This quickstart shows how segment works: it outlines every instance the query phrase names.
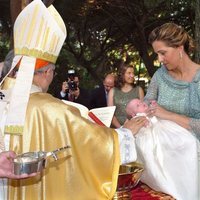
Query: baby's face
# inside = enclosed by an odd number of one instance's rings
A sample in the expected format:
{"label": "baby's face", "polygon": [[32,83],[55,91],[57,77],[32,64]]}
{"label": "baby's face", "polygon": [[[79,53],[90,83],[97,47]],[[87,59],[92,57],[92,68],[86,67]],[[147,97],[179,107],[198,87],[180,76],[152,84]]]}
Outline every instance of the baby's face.
{"label": "baby's face", "polygon": [[148,107],[148,105],[144,102],[138,99],[134,99],[133,101],[132,99],[132,107],[133,111],[135,114],[139,113],[143,113],[147,111]]}

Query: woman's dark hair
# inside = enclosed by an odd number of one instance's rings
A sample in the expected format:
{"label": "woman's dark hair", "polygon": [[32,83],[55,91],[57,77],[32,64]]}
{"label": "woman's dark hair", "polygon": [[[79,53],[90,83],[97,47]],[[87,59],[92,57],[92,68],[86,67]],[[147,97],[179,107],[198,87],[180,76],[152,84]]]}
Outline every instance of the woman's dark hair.
{"label": "woman's dark hair", "polygon": [[195,48],[193,39],[189,36],[189,35],[184,29],[184,28],[174,23],[166,23],[154,29],[150,34],[148,40],[151,45],[154,41],[163,41],[167,46],[176,48],[182,45],[183,45],[184,49],[187,54],[189,54],[193,52]]}
{"label": "woman's dark hair", "polygon": [[[128,63],[124,62],[122,63],[121,63],[120,67],[119,67],[116,80],[115,85],[116,88],[121,89],[125,83],[125,81],[124,77],[125,73],[128,68],[133,68],[134,70],[134,67]],[[134,81],[132,84],[133,88],[135,85]]]}

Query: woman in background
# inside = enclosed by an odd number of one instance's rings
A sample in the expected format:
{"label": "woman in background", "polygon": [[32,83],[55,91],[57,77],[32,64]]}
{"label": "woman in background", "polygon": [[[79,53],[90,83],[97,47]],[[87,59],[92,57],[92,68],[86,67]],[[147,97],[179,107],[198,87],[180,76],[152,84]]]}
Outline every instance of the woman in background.
{"label": "woman in background", "polygon": [[130,100],[134,98],[138,98],[142,100],[144,97],[144,93],[142,88],[138,86],[135,85],[134,72],[134,67],[126,63],[122,63],[122,64],[119,70],[117,80],[115,84],[115,87],[110,90],[108,96],[108,106],[116,106],[116,109],[115,114],[112,121],[112,125],[114,128],[118,128],[122,126],[126,120],[127,118],[125,108],[127,104]]}

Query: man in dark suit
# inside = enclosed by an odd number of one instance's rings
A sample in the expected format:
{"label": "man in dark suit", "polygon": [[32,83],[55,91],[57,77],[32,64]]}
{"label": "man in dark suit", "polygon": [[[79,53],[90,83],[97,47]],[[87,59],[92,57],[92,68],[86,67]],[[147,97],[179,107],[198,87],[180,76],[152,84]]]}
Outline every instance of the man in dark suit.
{"label": "man in dark suit", "polygon": [[107,106],[107,97],[108,93],[110,90],[110,89],[114,87],[115,77],[113,74],[108,74],[105,78],[102,85],[98,88],[94,89],[91,94],[90,105],[90,109],[94,108],[105,107]]}
{"label": "man in dark suit", "polygon": [[65,80],[62,84],[62,90],[57,94],[57,98],[66,100],[81,104],[89,108],[89,93],[86,89],[79,87],[79,83],[80,83],[78,75],[74,73],[73,76],[73,80],[71,77],[71,81],[69,78],[68,82],[66,81]]}

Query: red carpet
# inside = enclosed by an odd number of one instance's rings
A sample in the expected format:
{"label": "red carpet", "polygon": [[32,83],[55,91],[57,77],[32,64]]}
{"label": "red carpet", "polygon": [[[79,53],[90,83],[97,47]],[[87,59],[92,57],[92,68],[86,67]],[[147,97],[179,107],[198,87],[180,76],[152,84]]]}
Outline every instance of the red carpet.
{"label": "red carpet", "polygon": [[132,200],[175,200],[174,198],[166,194],[159,192],[157,192],[148,187],[147,185],[140,182],[134,189],[133,188],[131,192],[132,198]]}

